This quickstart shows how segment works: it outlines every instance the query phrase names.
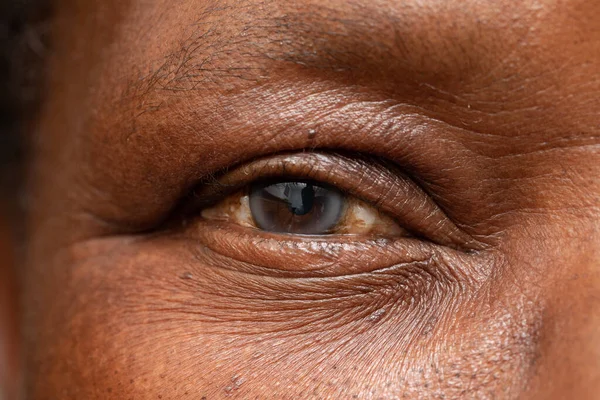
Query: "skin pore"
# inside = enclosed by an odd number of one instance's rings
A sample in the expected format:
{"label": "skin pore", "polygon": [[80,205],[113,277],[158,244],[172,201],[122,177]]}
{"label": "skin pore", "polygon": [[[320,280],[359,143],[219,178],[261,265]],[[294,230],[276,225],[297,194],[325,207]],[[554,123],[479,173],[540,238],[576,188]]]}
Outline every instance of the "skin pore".
{"label": "skin pore", "polygon": [[[215,399],[578,398],[590,398],[600,390],[600,351],[596,339],[600,325],[600,167],[600,3],[586,0],[542,1],[314,1],[107,0],[100,2],[65,0],[57,7],[47,96],[37,128],[29,184],[27,262],[22,270],[26,399]],[[210,182],[234,181],[242,187],[255,179],[290,174],[297,179],[319,180],[380,209],[413,235],[374,237],[367,235],[300,236],[271,233],[201,216]],[[228,192],[210,204],[227,201]]]}

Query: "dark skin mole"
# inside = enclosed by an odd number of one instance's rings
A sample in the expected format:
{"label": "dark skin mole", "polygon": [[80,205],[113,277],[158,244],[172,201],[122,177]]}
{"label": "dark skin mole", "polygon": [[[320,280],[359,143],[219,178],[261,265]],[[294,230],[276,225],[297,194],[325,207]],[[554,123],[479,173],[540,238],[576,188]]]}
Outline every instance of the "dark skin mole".
{"label": "dark skin mole", "polygon": [[[589,1],[326,1],[81,1],[61,1],[52,32],[56,44],[49,68],[48,90],[36,128],[28,186],[26,261],[20,270],[24,314],[24,392],[27,399],[165,398],[248,399],[589,398],[600,389],[598,330],[600,326],[600,152],[600,3]],[[192,207],[210,183],[252,179],[272,179],[274,174],[301,180],[316,177],[394,218],[409,234],[391,237],[281,235],[243,226],[234,220],[210,220]],[[243,200],[220,200],[243,215]]]}

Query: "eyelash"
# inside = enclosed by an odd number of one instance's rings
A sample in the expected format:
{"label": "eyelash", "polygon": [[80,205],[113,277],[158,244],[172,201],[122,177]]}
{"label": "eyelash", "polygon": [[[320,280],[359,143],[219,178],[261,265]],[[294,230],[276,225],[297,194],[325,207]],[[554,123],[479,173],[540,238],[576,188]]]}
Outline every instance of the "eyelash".
{"label": "eyelash", "polygon": [[279,154],[258,159],[226,171],[202,182],[190,195],[181,213],[185,221],[200,215],[200,211],[216,204],[228,196],[247,187],[253,182],[272,179],[311,180],[322,182],[335,187],[346,195],[355,197],[369,204],[398,221],[399,225],[417,238],[453,248],[460,248],[470,243],[470,239],[453,224],[427,194],[397,167],[386,160],[362,155],[348,155],[337,153],[315,152],[304,152],[300,153]]}

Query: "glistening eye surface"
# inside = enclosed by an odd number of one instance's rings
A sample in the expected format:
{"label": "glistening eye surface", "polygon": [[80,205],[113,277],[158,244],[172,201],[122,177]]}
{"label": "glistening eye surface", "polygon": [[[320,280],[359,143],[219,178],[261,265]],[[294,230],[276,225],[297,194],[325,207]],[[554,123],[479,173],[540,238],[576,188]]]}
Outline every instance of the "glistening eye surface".
{"label": "glistening eye surface", "polygon": [[252,229],[257,237],[264,233],[313,236],[320,235],[326,236],[334,235],[399,238],[419,237],[442,244],[454,245],[465,241],[460,232],[425,193],[396,167],[380,159],[362,155],[344,155],[313,152],[308,153],[271,155],[242,165],[226,172],[215,181],[207,182],[194,192],[195,204],[188,215],[197,215],[199,210],[204,221],[225,222]]}
{"label": "glistening eye surface", "polygon": [[313,235],[318,234],[325,234],[329,232],[337,225],[344,210],[345,202],[343,194],[336,189],[312,182],[292,181],[284,182],[256,183],[250,187],[249,203],[252,216],[258,227],[264,230],[275,232]]}

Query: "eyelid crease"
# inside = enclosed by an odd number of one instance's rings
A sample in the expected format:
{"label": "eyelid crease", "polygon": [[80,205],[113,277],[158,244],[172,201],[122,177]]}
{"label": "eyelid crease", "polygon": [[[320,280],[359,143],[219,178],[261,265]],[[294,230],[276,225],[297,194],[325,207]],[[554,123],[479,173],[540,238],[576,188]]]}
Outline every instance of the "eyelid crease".
{"label": "eyelid crease", "polygon": [[192,193],[192,200],[184,210],[183,215],[190,215],[212,205],[254,181],[277,178],[294,179],[311,179],[324,182],[371,204],[396,219],[400,225],[417,236],[427,239],[438,244],[467,251],[477,249],[477,242],[457,227],[418,185],[395,166],[380,159],[363,155],[351,156],[335,153],[315,151],[274,155],[258,159],[226,171],[221,175],[206,181]]}

